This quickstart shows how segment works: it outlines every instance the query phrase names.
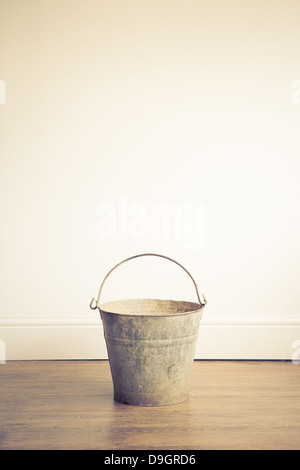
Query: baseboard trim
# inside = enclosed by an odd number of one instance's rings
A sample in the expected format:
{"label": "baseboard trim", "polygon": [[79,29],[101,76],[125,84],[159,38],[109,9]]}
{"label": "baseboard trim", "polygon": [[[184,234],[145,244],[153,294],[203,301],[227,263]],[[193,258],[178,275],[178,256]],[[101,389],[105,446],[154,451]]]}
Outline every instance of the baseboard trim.
{"label": "baseboard trim", "polygon": [[[252,318],[235,317],[224,319],[222,316],[207,320],[205,317],[201,322],[195,358],[199,359],[230,360],[290,360],[298,354],[298,360],[300,357],[300,316],[291,316],[283,318]],[[55,319],[51,320],[21,319],[7,320],[0,321],[0,362],[7,360],[69,360],[92,359],[108,359],[101,320],[87,319]],[[295,350],[297,345],[299,351]]]}

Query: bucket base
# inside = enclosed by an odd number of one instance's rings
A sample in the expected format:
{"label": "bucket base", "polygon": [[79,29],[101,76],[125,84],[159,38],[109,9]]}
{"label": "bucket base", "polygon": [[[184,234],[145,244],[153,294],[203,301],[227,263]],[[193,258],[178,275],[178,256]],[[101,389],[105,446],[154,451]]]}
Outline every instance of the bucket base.
{"label": "bucket base", "polygon": [[181,396],[176,395],[176,397],[171,397],[166,394],[161,394],[148,396],[146,395],[141,395],[131,392],[114,392],[114,401],[125,404],[134,406],[155,407],[172,405],[177,404],[183,402],[187,400],[190,394],[185,394]]}

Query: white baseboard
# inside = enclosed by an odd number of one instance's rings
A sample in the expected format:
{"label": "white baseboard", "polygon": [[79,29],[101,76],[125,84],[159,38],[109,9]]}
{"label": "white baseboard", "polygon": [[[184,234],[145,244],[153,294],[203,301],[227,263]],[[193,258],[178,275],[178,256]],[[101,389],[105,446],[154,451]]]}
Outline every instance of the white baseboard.
{"label": "white baseboard", "polygon": [[[290,316],[283,318],[243,318],[233,317],[225,320],[221,317],[201,321],[195,359],[231,360],[289,360],[293,358],[300,359],[300,316]],[[0,361],[7,360],[51,360],[108,359],[101,321],[79,319],[75,321],[67,319],[59,320],[4,320],[0,321]]]}

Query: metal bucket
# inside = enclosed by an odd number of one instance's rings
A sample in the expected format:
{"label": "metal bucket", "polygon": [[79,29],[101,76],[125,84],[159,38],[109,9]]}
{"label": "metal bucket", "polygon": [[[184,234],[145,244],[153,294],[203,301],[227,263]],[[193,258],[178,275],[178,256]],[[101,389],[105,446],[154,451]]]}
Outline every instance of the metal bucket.
{"label": "metal bucket", "polygon": [[[106,343],[114,388],[114,397],[115,401],[131,405],[144,406],[156,406],[169,405],[182,402],[188,398],[190,373],[193,363],[198,334],[200,320],[206,303],[205,297],[199,295],[196,283],[189,272],[180,264],[169,257],[150,253],[133,256],[122,261],[112,268],[105,277],[100,287],[98,298],[91,301],[90,305],[92,309],[99,309],[103,324]],[[133,299],[110,302],[100,305],[100,297],[104,283],[113,270],[125,262],[142,256],[158,256],[169,260],[175,263],[185,270],[194,283],[199,303],[169,300],[145,299]]]}

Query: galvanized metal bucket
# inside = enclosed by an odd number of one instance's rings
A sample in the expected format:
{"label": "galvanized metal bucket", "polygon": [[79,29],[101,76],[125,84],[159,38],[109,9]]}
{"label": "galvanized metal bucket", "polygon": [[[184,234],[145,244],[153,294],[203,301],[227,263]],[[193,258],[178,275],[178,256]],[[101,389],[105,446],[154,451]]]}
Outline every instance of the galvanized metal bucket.
{"label": "galvanized metal bucket", "polygon": [[[100,287],[97,300],[93,299],[90,304],[91,309],[99,309],[103,325],[114,389],[114,397],[115,401],[131,405],[144,406],[156,406],[169,405],[181,402],[188,398],[190,373],[192,367],[198,335],[199,325],[206,302],[205,297],[199,295],[196,283],[190,273],[180,264],[167,256],[150,253],[146,253],[133,256],[122,261],[112,268],[105,277]],[[125,262],[142,256],[157,256],[171,261],[183,268],[193,281],[198,299],[198,303],[184,301],[149,299],[133,299],[110,302],[100,305],[100,297],[104,283],[113,270]]]}

